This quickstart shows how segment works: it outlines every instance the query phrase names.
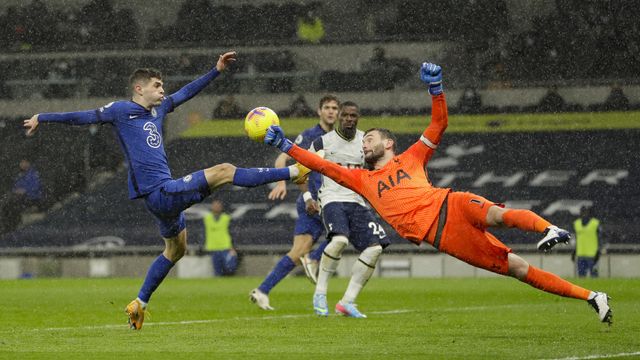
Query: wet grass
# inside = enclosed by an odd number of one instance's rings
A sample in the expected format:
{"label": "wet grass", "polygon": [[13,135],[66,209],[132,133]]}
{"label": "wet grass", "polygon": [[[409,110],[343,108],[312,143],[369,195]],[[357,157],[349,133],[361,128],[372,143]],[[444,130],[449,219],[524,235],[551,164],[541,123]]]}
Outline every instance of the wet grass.
{"label": "wet grass", "polygon": [[[313,316],[311,307],[312,287],[304,278],[287,278],[271,293],[271,305],[277,309],[271,312],[262,311],[248,301],[248,292],[261,281],[256,277],[194,280],[168,279],[154,295],[149,308],[152,315],[140,332],[127,329],[123,308],[137,293],[141,279],[41,279],[0,281],[0,358],[14,359],[31,358],[78,358],[202,359],[206,358],[237,359],[484,359],[537,359],[592,358],[598,356],[640,357],[640,279],[575,280],[583,286],[609,292],[613,299],[614,323],[612,327],[599,323],[595,312],[582,301],[557,297],[533,289],[512,279],[500,278],[474,279],[372,279],[359,298],[360,309],[370,317],[366,319],[351,319],[332,315],[327,318]],[[333,279],[330,285],[329,302],[335,304],[347,284],[347,279]]]}

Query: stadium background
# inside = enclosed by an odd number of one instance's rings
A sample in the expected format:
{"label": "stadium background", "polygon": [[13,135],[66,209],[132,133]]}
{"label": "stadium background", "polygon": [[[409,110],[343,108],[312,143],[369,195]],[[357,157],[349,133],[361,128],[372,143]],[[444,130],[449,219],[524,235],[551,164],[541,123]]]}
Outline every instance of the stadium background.
{"label": "stadium background", "polygon": [[[289,136],[317,121],[290,106],[301,96],[312,109],[326,91],[361,104],[364,123],[380,123],[401,133],[401,149],[414,141],[428,120],[429,100],[414,73],[424,59],[443,64],[452,126],[431,166],[433,183],[476,192],[496,201],[528,207],[568,228],[581,205],[591,205],[604,225],[609,254],[621,256],[615,275],[640,276],[636,255],[639,243],[638,168],[640,38],[633,1],[443,1],[433,12],[426,1],[351,1],[347,7],[341,2],[169,0],[153,8],[135,1],[36,1],[6,1],[2,3],[0,70],[0,193],[10,191],[20,157],[30,158],[41,174],[47,198],[40,209],[30,209],[17,229],[0,235],[0,277],[36,276],[131,275],[146,269],[145,259],[162,247],[154,225],[140,202],[127,201],[122,157],[109,127],[46,126],[34,138],[24,138],[20,122],[34,113],[95,108],[126,95],[125,78],[136,66],[154,66],[163,70],[169,93],[210,68],[220,52],[232,48],[240,52],[238,65],[169,117],[165,129],[165,143],[174,177],[223,161],[242,166],[269,166],[278,154],[241,136],[241,117],[248,110],[261,104],[276,109]],[[229,186],[216,194],[234,214],[233,237],[247,264],[256,261],[251,271],[262,272],[271,266],[273,255],[288,248],[292,229],[296,188],[282,204],[267,201],[267,186],[242,192]],[[324,37],[316,44],[297,38],[297,19],[310,10],[324,22]],[[140,267],[117,272],[112,262],[107,271],[85,271],[110,259],[142,255]],[[202,237],[198,212],[207,206],[197,206],[190,211],[191,255],[197,260]],[[233,121],[214,118],[213,109],[231,94],[238,107]],[[532,251],[535,238],[500,232],[506,243],[522,251]],[[566,248],[556,256],[560,274],[573,273]],[[421,253],[396,237],[391,252]],[[621,90],[629,101],[625,103],[609,96]],[[563,102],[548,101],[555,86]],[[385,51],[385,59],[371,59],[378,47]]]}

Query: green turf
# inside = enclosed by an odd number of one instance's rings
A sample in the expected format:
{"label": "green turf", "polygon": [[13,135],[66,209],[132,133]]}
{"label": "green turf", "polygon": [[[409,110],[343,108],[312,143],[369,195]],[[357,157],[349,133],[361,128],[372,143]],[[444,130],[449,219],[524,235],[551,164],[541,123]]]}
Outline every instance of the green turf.
{"label": "green turf", "polygon": [[[599,322],[594,311],[585,302],[548,295],[508,278],[468,279],[372,279],[359,299],[361,310],[369,315],[369,319],[352,319],[340,317],[318,318],[311,314],[312,286],[303,277],[285,279],[271,294],[271,303],[278,310],[271,312],[262,311],[248,301],[248,291],[259,283],[259,278],[239,278],[190,280],[168,279],[154,295],[150,308],[152,315],[140,332],[126,328],[123,308],[137,292],[142,279],[44,279],[0,281],[0,359],[40,358],[81,359],[97,358],[172,359],[482,359],[546,359],[635,353],[640,358],[640,280],[605,279],[575,281],[584,286],[608,291],[613,298],[614,325],[609,327]],[[330,304],[335,304],[346,285],[346,279],[332,279],[329,296]]]}

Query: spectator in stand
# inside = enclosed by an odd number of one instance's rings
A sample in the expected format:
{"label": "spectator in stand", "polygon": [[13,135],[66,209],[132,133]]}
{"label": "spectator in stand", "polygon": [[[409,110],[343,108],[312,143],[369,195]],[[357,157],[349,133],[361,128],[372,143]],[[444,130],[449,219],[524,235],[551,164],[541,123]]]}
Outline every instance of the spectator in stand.
{"label": "spectator in stand", "polygon": [[505,68],[505,64],[502,62],[497,62],[493,67],[493,73],[487,85],[487,89],[507,89],[512,87],[511,80],[508,75]]}
{"label": "spectator in stand", "polygon": [[623,110],[629,110],[629,100],[618,83],[614,83],[611,88],[610,94],[608,96],[603,105],[604,110],[608,111]]}
{"label": "spectator in stand", "polygon": [[0,233],[12,230],[19,224],[21,214],[27,209],[33,206],[40,206],[43,196],[43,192],[38,171],[35,169],[27,159],[22,159],[19,164],[20,171],[15,181],[11,192],[3,196],[0,200]]}
{"label": "spectator in stand", "polygon": [[373,50],[373,55],[368,61],[362,64],[363,73],[367,83],[372,88],[369,90],[390,90],[394,88],[393,75],[391,70],[393,67],[392,61],[386,57],[385,49],[381,47],[375,47]]}
{"label": "spectator in stand", "polygon": [[75,77],[75,70],[69,60],[65,59],[58,59],[52,64],[47,73],[46,79],[49,83],[48,87],[44,89],[44,96],[51,99],[62,98],[66,98],[72,96],[73,88],[64,82]]}
{"label": "spectator in stand", "polygon": [[194,65],[189,55],[183,53],[179,57],[177,61],[177,65],[176,74],[180,75],[191,76],[198,73],[198,69]]}
{"label": "spectator in stand", "polygon": [[212,118],[215,119],[238,118],[241,118],[243,114],[233,95],[228,95],[220,101],[213,111]]}
{"label": "spectator in stand", "polygon": [[564,100],[558,92],[556,85],[552,85],[548,90],[544,97],[540,101],[537,108],[537,112],[560,112],[564,110],[566,104]]}
{"label": "spectator in stand", "polygon": [[482,101],[480,95],[474,87],[466,87],[458,103],[458,108],[459,112],[471,114],[480,113],[482,109]]}
{"label": "spectator in stand", "polygon": [[314,114],[314,112],[307,103],[304,97],[301,93],[291,104],[289,108],[289,115],[292,117],[312,117]]}

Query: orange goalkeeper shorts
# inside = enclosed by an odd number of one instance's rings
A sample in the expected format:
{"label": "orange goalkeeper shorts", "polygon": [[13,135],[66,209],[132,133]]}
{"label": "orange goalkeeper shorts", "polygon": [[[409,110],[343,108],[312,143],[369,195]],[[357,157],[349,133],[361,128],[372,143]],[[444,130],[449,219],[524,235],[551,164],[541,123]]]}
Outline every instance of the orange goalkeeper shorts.
{"label": "orange goalkeeper shorts", "polygon": [[494,236],[486,231],[487,226],[486,219],[488,209],[492,206],[502,206],[488,200],[481,196],[466,192],[453,192],[448,195],[446,221],[442,233],[439,246],[440,251],[455,257],[469,264],[495,273],[504,274],[508,273],[508,255],[512,250],[506,246]]}

